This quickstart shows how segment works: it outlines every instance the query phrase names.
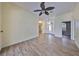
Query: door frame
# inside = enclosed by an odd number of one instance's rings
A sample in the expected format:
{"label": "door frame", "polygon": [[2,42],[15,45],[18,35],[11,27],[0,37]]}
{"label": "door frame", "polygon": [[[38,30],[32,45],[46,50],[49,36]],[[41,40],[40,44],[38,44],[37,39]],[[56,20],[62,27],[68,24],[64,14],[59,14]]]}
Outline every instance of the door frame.
{"label": "door frame", "polygon": [[[74,20],[73,19],[71,20],[63,20],[66,21],[70,21],[71,23],[71,40],[75,40],[74,35],[74,27],[75,29],[74,24]],[[63,22],[63,21],[62,20],[62,22]],[[62,37],[63,37],[63,36],[62,35]]]}
{"label": "door frame", "polygon": [[62,27],[64,23],[65,24],[65,28],[63,32],[63,26],[62,29],[62,35],[67,36],[68,36],[69,39],[71,39],[71,21],[63,21],[62,23]]}

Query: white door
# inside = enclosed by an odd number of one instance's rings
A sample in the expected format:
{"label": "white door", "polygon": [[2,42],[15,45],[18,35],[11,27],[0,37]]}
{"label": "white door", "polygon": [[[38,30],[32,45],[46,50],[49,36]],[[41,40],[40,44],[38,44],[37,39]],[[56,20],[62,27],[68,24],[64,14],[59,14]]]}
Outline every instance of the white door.
{"label": "white door", "polygon": [[0,20],[0,51],[1,49],[1,18]]}
{"label": "white door", "polygon": [[0,51],[1,49],[1,2],[0,4]]}

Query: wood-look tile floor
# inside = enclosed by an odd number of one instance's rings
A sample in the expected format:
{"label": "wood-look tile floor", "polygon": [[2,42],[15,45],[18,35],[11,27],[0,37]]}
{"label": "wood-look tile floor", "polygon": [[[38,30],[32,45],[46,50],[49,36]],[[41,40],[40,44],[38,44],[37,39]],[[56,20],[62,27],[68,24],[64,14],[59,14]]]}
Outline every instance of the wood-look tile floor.
{"label": "wood-look tile floor", "polygon": [[74,42],[74,41],[71,40],[66,38],[61,38],[63,39],[56,37],[55,37],[49,34],[41,34],[43,35],[39,35],[41,36],[30,40],[28,40],[26,41],[15,45],[4,48],[2,50],[0,53],[1,56],[75,56],[79,55],[79,50],[76,46]]}

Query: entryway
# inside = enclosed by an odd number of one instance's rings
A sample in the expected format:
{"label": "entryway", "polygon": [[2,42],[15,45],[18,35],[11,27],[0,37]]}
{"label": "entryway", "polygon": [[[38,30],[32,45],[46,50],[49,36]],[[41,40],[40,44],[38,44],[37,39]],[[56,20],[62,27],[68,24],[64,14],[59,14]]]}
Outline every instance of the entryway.
{"label": "entryway", "polygon": [[62,24],[62,36],[64,36],[70,39],[71,39],[71,21],[63,21]]}
{"label": "entryway", "polygon": [[45,25],[44,27],[44,21],[43,20],[39,20],[38,23],[38,31],[39,35],[44,33],[44,29]]}

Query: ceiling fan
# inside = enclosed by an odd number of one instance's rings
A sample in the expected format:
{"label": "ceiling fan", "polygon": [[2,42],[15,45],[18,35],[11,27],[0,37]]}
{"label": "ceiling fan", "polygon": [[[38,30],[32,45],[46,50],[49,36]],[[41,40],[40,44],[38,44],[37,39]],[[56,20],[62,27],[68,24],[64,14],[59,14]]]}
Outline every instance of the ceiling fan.
{"label": "ceiling fan", "polygon": [[46,9],[45,4],[45,2],[41,2],[40,6],[41,8],[41,10],[37,9],[38,10],[34,10],[34,12],[40,12],[39,15],[40,16],[44,13],[47,15],[49,15],[48,11],[52,10],[56,7],[47,7]]}

